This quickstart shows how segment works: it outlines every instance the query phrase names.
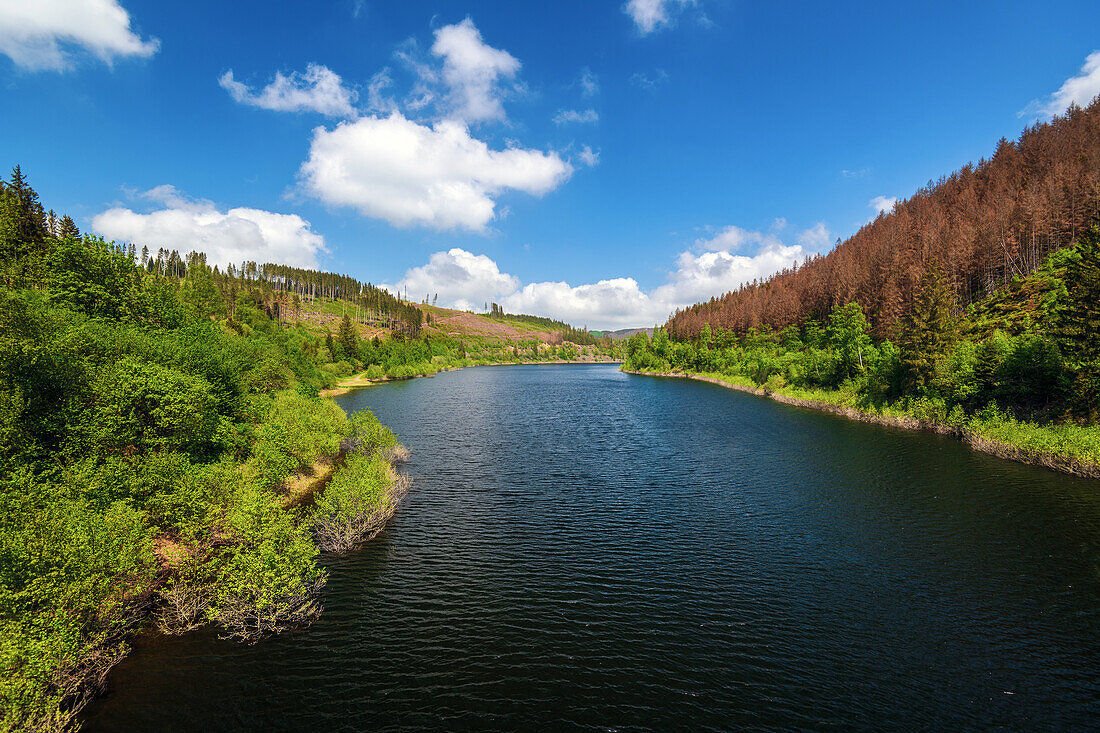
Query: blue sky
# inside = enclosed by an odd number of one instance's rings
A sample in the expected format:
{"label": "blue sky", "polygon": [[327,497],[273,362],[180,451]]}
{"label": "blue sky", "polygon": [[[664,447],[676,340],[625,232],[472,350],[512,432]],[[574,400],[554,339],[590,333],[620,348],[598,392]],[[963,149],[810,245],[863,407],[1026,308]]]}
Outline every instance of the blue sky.
{"label": "blue sky", "polygon": [[886,4],[736,2],[732,0],[631,0],[627,2],[481,2],[169,3],[132,0],[0,0],[0,129],[5,165],[21,164],[47,205],[73,216],[82,229],[141,246],[207,250],[214,261],[283,261],[337,271],[465,308],[495,300],[511,311],[551,315],[592,328],[662,323],[672,309],[716,295],[832,246],[899,197],[992,151],[998,139],[1100,92],[1100,5],[1094,2]]}

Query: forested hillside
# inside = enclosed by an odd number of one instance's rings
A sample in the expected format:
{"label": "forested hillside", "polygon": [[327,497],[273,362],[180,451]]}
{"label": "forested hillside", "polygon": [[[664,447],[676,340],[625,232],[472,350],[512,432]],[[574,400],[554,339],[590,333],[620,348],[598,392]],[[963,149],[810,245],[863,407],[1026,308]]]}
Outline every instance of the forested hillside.
{"label": "forested hillside", "polygon": [[[355,292],[359,283],[269,266],[219,274],[198,254],[182,260],[176,252],[151,258],[80,233],[71,219],[47,212],[18,168],[0,188],[0,668],[0,729],[65,729],[125,651],[129,631],[154,622],[170,634],[212,622],[226,635],[251,639],[311,620],[318,613],[325,574],[316,561],[320,550],[348,550],[378,530],[406,486],[391,466],[402,451],[394,436],[368,413],[350,417],[317,391],[336,382],[336,359],[360,360],[362,343],[348,327],[338,345],[305,328],[281,323],[282,305],[321,292]],[[392,298],[365,287],[373,313],[404,320],[409,331],[417,324]],[[332,479],[318,496],[312,493],[322,475]],[[390,358],[421,342],[403,340]]]}
{"label": "forested hillside", "polygon": [[953,432],[987,451],[1089,476],[1100,477],[1100,313],[1100,228],[1082,231],[1075,245],[1052,252],[1032,275],[1014,278],[1008,286],[960,310],[957,293],[946,272],[933,264],[918,283],[911,306],[893,330],[893,339],[875,339],[867,314],[857,301],[834,306],[824,318],[807,317],[780,330],[753,327],[743,334],[704,324],[697,339],[671,339],[668,331],[659,328],[652,339],[639,332],[628,340],[625,369],[644,372],[692,374],[777,395],[786,402],[841,410],[849,416]]}
{"label": "forested hillside", "polygon": [[810,317],[824,318],[835,307],[857,302],[867,315],[871,332],[884,337],[913,306],[921,281],[934,265],[941,269],[962,308],[1036,270],[1050,252],[1070,244],[1095,221],[1100,205],[1100,100],[1084,108],[1072,107],[1061,117],[1026,128],[1016,142],[1001,140],[992,156],[927,185],[889,213],[883,214],[824,256],[816,256],[761,283],[748,284],[738,290],[676,313],[666,325],[673,338],[697,339],[705,324],[741,334],[760,326],[780,330]]}

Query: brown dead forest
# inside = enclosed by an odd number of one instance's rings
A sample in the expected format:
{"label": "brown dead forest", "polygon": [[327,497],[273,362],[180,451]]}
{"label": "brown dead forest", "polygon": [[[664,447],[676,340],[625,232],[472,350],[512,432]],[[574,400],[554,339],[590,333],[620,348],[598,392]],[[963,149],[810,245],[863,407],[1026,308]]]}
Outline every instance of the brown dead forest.
{"label": "brown dead forest", "polygon": [[1026,128],[1015,143],[1002,138],[991,158],[967,165],[947,177],[931,182],[824,255],[814,256],[767,279],[677,312],[667,324],[673,338],[695,339],[705,324],[743,334],[754,326],[781,329],[807,317],[824,315],[834,306],[858,301],[866,312],[876,334],[885,335],[908,308],[919,280],[929,267],[937,262],[955,285],[961,308],[1013,279],[1034,271],[1049,252],[1074,242],[1081,230],[1095,224],[1100,210],[1100,96],[1086,108],[1072,107],[1062,116]]}

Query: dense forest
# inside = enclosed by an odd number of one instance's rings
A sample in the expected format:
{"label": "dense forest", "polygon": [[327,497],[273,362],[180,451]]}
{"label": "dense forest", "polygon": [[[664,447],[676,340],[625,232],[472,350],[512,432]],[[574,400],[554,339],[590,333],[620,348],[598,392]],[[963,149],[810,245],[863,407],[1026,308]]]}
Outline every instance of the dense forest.
{"label": "dense forest", "polygon": [[666,326],[672,338],[698,339],[705,325],[741,334],[760,326],[780,330],[809,318],[824,318],[835,307],[857,302],[867,316],[871,333],[886,337],[917,300],[921,281],[933,266],[939,267],[956,296],[956,308],[962,308],[1038,269],[1048,254],[1071,243],[1095,221],[1100,207],[1100,99],[1085,108],[1073,106],[1063,115],[1025,129],[1017,142],[1001,140],[992,156],[929,184],[865,226],[826,255],[814,257],[773,277],[675,313]]}
{"label": "dense forest", "polygon": [[[362,344],[351,330],[337,344],[301,327],[282,323],[278,306],[297,297],[363,292],[369,309],[403,319],[402,311],[378,291],[320,273],[249,266],[221,274],[200,255],[151,257],[80,233],[72,220],[46,211],[18,168],[0,188],[0,665],[0,729],[66,729],[114,663],[125,654],[128,632],[150,622],[173,634],[203,623],[217,624],[223,634],[250,640],[310,620],[318,613],[325,574],[317,562],[319,551],[349,549],[377,531],[406,487],[392,466],[404,451],[370,413],[349,416],[317,392],[335,382],[336,358],[359,359]],[[335,471],[320,496],[311,493],[317,471]]]}
{"label": "dense forest", "polygon": [[972,442],[985,440],[993,453],[1033,460],[1076,473],[1100,476],[1100,428],[1095,424],[1100,412],[1100,228],[1080,230],[1075,244],[1050,253],[1032,275],[1015,277],[1003,288],[962,308],[953,278],[936,264],[929,266],[918,282],[906,313],[895,323],[890,340],[876,337],[870,318],[858,301],[835,305],[823,319],[808,315],[780,330],[753,326],[744,334],[705,323],[696,338],[671,338],[672,329],[657,329],[652,339],[641,333],[629,338],[625,368],[636,371],[692,373],[818,405],[847,407],[859,415],[885,416],[956,431]]}

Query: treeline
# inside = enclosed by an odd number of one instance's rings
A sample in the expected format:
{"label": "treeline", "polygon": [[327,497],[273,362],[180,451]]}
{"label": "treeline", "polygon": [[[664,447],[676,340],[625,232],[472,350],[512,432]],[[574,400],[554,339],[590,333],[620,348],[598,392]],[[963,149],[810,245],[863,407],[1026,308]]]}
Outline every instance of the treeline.
{"label": "treeline", "polygon": [[622,351],[616,344],[583,346],[572,343],[548,344],[535,339],[512,341],[466,335],[460,337],[425,331],[415,338],[399,332],[387,339],[360,339],[349,317],[345,315],[336,334],[327,333],[317,357],[323,362],[321,370],[336,377],[348,377],[362,370],[364,379],[403,378],[433,374],[442,370],[470,366],[555,361],[573,361],[583,357],[592,360],[620,358]]}
{"label": "treeline", "polygon": [[742,334],[760,326],[780,330],[810,317],[822,318],[836,306],[856,302],[868,315],[871,331],[882,337],[908,312],[917,295],[919,283],[933,264],[939,264],[961,307],[970,304],[1019,277],[1034,272],[1049,253],[1072,242],[1096,220],[1100,205],[1100,103],[1099,99],[1083,109],[1075,106],[1053,120],[1026,128],[1016,143],[1001,139],[993,155],[926,186],[889,213],[883,214],[824,256],[815,256],[764,281],[747,284],[738,290],[675,313],[666,326],[674,338],[697,339],[705,324]]}
{"label": "treeline", "polygon": [[808,317],[777,330],[765,325],[742,334],[704,324],[695,339],[674,340],[669,330],[659,329],[652,339],[638,333],[626,342],[626,368],[637,371],[698,373],[721,376],[732,382],[815,401],[847,405],[869,412],[906,416],[950,426],[997,432],[998,441],[1090,461],[1094,469],[1100,466],[1100,431],[1091,426],[1100,414],[1100,229],[1082,232],[1077,245],[1051,253],[1031,276],[1015,279],[1007,289],[961,309],[952,278],[938,266],[929,266],[916,287],[910,307],[888,339],[877,337],[861,304],[854,302],[834,306],[824,319]]}
{"label": "treeline", "polygon": [[[212,315],[234,317],[237,294],[246,291],[255,295],[269,317],[279,320],[297,318],[302,304],[314,302],[317,297],[346,302],[352,307],[356,321],[416,335],[422,327],[424,315],[421,309],[396,297],[385,290],[344,275],[277,264],[246,261],[238,265],[231,263],[222,272],[217,265],[209,267],[204,253],[159,249],[153,254],[146,242],[138,252],[136,244],[131,243],[119,249],[147,272],[177,283],[201,281],[206,310]],[[9,288],[24,287],[43,280],[47,263],[45,256],[50,241],[80,237],[79,229],[68,215],[58,218],[52,210],[47,211],[17,165],[9,181],[0,183],[0,215],[5,223],[0,231],[0,276]]]}
{"label": "treeline", "polygon": [[[405,485],[390,465],[401,453],[392,434],[369,415],[349,416],[317,393],[336,382],[316,337],[303,327],[282,325],[272,312],[268,278],[218,273],[195,255],[181,265],[170,252],[162,268],[96,237],[81,237],[69,218],[50,216],[18,169],[0,191],[0,544],[0,729],[65,729],[125,651],[128,632],[152,620],[171,633],[203,623],[219,624],[223,634],[250,639],[310,620],[318,613],[325,574],[317,561],[320,549],[345,549],[371,535],[391,512]],[[297,493],[315,464],[342,453],[346,464],[314,502]]]}
{"label": "treeline", "polygon": [[[236,295],[243,290],[257,294],[268,316],[276,320],[299,319],[302,304],[313,304],[318,297],[347,304],[353,311],[356,322],[417,335],[422,327],[424,315],[420,308],[397,298],[387,291],[344,275],[267,263],[243,262],[239,267],[231,262],[222,273],[217,266],[209,267],[204,252],[191,252],[183,259],[177,251],[158,250],[154,257],[144,246],[139,256],[133,243],[124,250],[147,271],[177,281],[204,279],[213,286],[209,306],[212,314],[234,316]],[[219,306],[218,298],[226,305]]]}

